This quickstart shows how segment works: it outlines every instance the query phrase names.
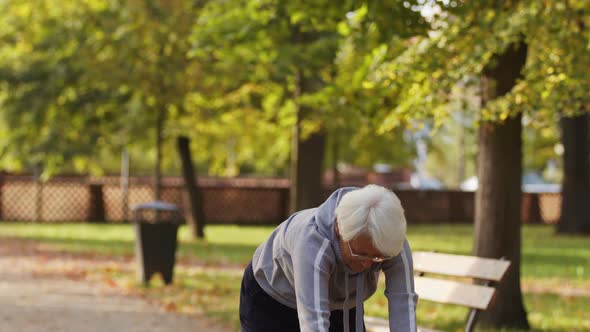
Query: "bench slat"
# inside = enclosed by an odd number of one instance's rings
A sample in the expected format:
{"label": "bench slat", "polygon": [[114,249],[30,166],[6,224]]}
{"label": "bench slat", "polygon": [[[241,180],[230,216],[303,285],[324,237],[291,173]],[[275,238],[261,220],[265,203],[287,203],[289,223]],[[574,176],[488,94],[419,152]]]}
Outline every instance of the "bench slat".
{"label": "bench slat", "polygon": [[419,298],[437,302],[461,305],[473,308],[482,309],[486,309],[493,296],[495,289],[491,287],[476,285],[462,283],[448,280],[444,280],[425,277],[415,277],[415,290]]}
{"label": "bench slat", "polygon": [[511,263],[508,261],[470,256],[447,254],[428,252],[416,252],[413,254],[414,268],[415,271],[431,273],[442,274],[451,276],[466,277],[496,281],[500,281]]}

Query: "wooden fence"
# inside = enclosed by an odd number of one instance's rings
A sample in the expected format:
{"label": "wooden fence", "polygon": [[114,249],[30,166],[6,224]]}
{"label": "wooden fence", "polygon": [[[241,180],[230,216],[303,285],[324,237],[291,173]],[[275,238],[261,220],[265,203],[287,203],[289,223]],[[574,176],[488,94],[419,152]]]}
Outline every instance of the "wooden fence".
{"label": "wooden fence", "polygon": [[[118,177],[90,178],[86,177],[57,177],[45,183],[35,181],[31,176],[3,175],[0,180],[0,220],[52,222],[74,221],[107,222],[124,222],[132,219],[130,208],[137,204],[153,200],[153,186],[150,178],[131,178],[128,187],[122,187]],[[288,216],[289,181],[285,179],[255,179],[249,178],[227,179],[206,179],[199,179],[199,186],[202,193],[205,215],[211,224],[278,224]],[[474,217],[474,193],[448,190],[425,191],[417,190],[395,190],[403,205],[409,223],[427,223],[448,222],[471,223]],[[522,206],[522,220],[526,223],[555,223],[559,219],[561,204],[561,195],[553,193],[523,193]],[[164,179],[164,187],[162,191],[162,200],[175,204],[188,216],[188,202],[181,178],[169,177]],[[332,189],[326,188],[323,193],[327,197]]]}

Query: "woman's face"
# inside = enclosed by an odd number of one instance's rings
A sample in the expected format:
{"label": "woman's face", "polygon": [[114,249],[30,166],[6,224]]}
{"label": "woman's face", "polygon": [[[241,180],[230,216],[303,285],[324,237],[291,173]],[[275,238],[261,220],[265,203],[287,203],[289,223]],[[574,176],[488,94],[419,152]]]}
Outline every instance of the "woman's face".
{"label": "woman's face", "polygon": [[356,273],[362,272],[368,270],[374,262],[368,258],[355,257],[354,255],[372,257],[381,257],[383,256],[374,246],[370,237],[366,234],[362,234],[347,242],[342,239],[339,232],[337,224],[336,225],[336,232],[339,239],[342,257],[345,264]]}

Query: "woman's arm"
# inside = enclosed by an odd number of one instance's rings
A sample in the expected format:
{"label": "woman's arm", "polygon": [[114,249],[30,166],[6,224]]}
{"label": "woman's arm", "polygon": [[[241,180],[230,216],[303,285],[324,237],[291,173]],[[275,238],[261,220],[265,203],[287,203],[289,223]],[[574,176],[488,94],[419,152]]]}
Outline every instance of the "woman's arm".
{"label": "woman's arm", "polygon": [[316,331],[329,331],[330,319],[328,285],[334,261],[334,256],[331,249],[329,240],[316,236],[311,236],[316,238],[303,240],[296,247],[295,253],[292,255],[295,289],[300,327],[301,331],[307,332]]}
{"label": "woman's arm", "polygon": [[417,331],[416,316],[416,309],[418,297],[414,290],[414,283],[412,253],[408,242],[406,239],[401,253],[397,256],[383,263],[383,270],[385,274],[386,287],[385,294],[388,300],[389,310],[389,323],[391,332],[413,332]]}

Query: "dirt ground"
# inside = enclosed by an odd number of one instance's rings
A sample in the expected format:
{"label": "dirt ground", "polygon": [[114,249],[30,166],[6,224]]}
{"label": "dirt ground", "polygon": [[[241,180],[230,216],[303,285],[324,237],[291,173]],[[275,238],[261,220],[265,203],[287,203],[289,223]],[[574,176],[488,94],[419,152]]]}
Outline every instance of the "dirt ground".
{"label": "dirt ground", "polygon": [[176,332],[195,331],[230,332],[227,328],[216,326],[204,319],[165,311],[159,306],[131,294],[124,294],[122,290],[104,283],[90,280],[83,275],[87,264],[112,264],[108,262],[94,262],[90,259],[46,253],[32,242],[11,240],[0,238],[0,331],[39,332],[79,332],[109,331],[130,332],[161,332],[172,331]]}

